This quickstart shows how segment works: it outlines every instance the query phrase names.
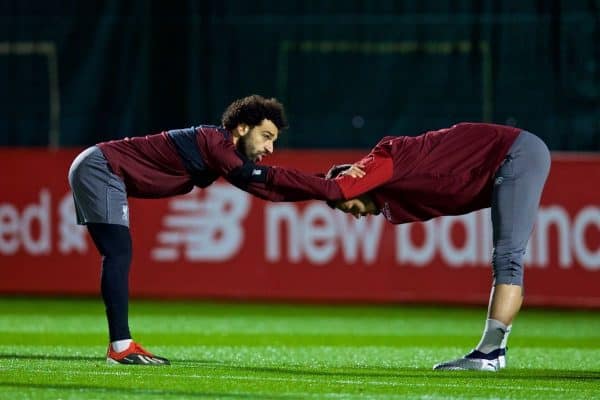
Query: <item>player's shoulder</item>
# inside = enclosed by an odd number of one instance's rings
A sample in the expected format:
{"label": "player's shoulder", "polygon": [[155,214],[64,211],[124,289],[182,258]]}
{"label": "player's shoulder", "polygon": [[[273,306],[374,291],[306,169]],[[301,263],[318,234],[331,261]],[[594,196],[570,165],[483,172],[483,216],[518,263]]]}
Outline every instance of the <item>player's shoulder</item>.
{"label": "player's shoulder", "polygon": [[384,136],[386,137],[382,137],[376,145],[375,147],[384,147],[392,145],[395,141],[399,140],[402,138],[399,136]]}
{"label": "player's shoulder", "polygon": [[403,136],[386,136],[382,138],[377,143],[372,150],[372,153],[377,153],[382,154],[390,153],[392,149],[398,142],[403,140]]}
{"label": "player's shoulder", "polygon": [[377,158],[388,158],[392,156],[393,150],[397,145],[397,141],[402,139],[398,136],[385,136],[379,140],[379,142],[375,145],[366,157],[373,156]]}
{"label": "player's shoulder", "polygon": [[203,124],[202,125],[198,125],[193,128],[200,132],[212,133],[223,134],[229,133],[224,127],[215,125]]}
{"label": "player's shoulder", "polygon": [[474,122],[468,121],[466,122],[460,122],[453,125],[449,128],[445,129],[441,129],[440,131],[444,131],[448,130],[452,131],[457,130],[470,130],[474,129],[484,131],[505,131],[518,130],[519,128],[512,126],[493,123],[485,122]]}
{"label": "player's shoulder", "polygon": [[192,128],[199,134],[206,136],[213,137],[216,139],[230,139],[231,133],[224,128],[220,126],[212,125],[199,125]]}
{"label": "player's shoulder", "polygon": [[213,125],[200,125],[195,127],[196,132],[199,137],[199,142],[210,148],[223,147],[232,147],[233,145],[232,135],[229,131],[222,127]]}

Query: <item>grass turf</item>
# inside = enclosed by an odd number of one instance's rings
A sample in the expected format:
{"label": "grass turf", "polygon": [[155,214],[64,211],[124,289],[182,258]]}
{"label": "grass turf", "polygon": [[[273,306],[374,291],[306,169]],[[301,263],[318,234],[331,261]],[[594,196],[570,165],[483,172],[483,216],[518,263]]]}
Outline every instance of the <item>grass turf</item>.
{"label": "grass turf", "polygon": [[350,307],[135,301],[131,304],[130,322],[135,338],[151,351],[171,359],[174,365],[167,367],[126,366],[107,365],[104,358],[106,347],[106,326],[101,301],[88,299],[38,299],[0,298],[0,399],[90,399],[107,398],[130,399],[196,399],[200,398],[245,399],[411,399],[591,399],[600,397],[600,312],[524,310],[518,318],[509,342],[508,368],[498,373],[456,372],[435,372],[430,369],[434,363],[462,355],[477,343],[482,328],[485,309],[468,309],[396,306]]}

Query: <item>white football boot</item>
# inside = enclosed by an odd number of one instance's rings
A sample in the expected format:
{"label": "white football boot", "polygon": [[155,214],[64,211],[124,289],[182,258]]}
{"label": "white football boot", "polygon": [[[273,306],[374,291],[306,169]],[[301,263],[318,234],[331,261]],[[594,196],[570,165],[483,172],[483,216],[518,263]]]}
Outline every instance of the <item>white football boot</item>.
{"label": "white football boot", "polygon": [[462,370],[481,371],[496,372],[505,367],[506,365],[506,360],[505,356],[506,352],[506,348],[501,348],[486,354],[479,351],[475,350],[461,358],[437,364],[433,367],[434,370],[443,371],[458,371]]}

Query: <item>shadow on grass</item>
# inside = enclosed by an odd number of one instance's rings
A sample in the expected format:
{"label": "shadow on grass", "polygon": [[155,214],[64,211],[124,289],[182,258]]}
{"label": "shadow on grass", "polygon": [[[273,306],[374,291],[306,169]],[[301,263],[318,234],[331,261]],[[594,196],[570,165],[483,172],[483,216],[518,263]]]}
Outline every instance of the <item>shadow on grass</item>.
{"label": "shadow on grass", "polygon": [[[0,383],[0,387],[11,388],[48,390],[50,389],[64,391],[74,391],[81,392],[82,390],[94,392],[102,392],[106,394],[115,395],[124,394],[128,396],[134,395],[157,396],[164,398],[168,396],[178,397],[214,398],[237,399],[253,399],[257,398],[257,393],[235,393],[201,392],[174,390],[142,389],[104,386],[66,384],[62,385],[58,384],[40,384],[10,383]],[[293,398],[297,395],[266,395],[260,394],[260,399],[286,399]]]}
{"label": "shadow on grass", "polygon": [[[467,371],[433,371],[429,369],[398,368],[386,367],[356,368],[318,369],[314,369],[287,367],[278,367],[242,366],[235,364],[211,360],[179,359],[171,359],[173,366],[202,367],[232,371],[248,372],[260,374],[281,374],[345,378],[353,377],[360,378],[409,378],[422,379],[426,377],[430,379],[438,378],[442,380],[448,379],[467,378],[471,380],[475,379],[520,380],[552,380],[575,381],[600,381],[600,371],[583,371],[536,369],[513,369],[503,370],[498,373]],[[44,355],[0,354],[0,359],[51,361],[74,361],[105,362],[105,357],[74,355],[70,356]],[[145,368],[149,366],[122,366],[126,368]]]}
{"label": "shadow on grass", "polygon": [[416,378],[421,379],[425,377],[429,378],[454,379],[463,377],[470,379],[487,379],[492,378],[500,380],[546,380],[600,381],[600,371],[582,371],[535,369],[515,369],[503,370],[497,373],[472,371],[434,371],[430,369],[396,368],[387,367],[369,368],[342,368],[325,370],[289,367],[255,367],[215,362],[209,363],[205,361],[186,359],[172,360],[174,364],[181,363],[191,365],[196,364],[200,367],[209,365],[215,368],[256,373],[301,375],[314,376],[377,378]]}
{"label": "shadow on grass", "polygon": [[88,356],[79,356],[75,355],[71,356],[67,355],[66,356],[50,355],[39,355],[31,354],[33,355],[15,354],[0,354],[0,359],[28,360],[38,360],[42,361],[46,360],[51,361],[102,361],[106,359],[104,357]]}
{"label": "shadow on grass", "polygon": [[[69,355],[61,356],[57,355],[29,354],[0,354],[0,360],[18,360],[41,361],[82,361],[105,362],[106,360],[105,356],[89,356]],[[221,364],[217,361],[207,360],[204,361],[196,360],[192,362],[200,365],[210,365]]]}

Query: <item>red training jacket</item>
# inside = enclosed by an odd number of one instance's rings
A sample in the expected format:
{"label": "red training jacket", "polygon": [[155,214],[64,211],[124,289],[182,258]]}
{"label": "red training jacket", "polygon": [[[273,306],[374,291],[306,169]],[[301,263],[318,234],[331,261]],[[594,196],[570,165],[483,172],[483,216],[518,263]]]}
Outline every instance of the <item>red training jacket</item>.
{"label": "red training jacket", "polygon": [[400,136],[383,138],[367,156],[357,162],[367,173],[362,179],[342,175],[332,181],[304,174],[296,170],[273,167],[269,172],[268,181],[272,190],[281,193],[294,190],[296,199],[309,198],[328,200],[340,200],[340,189],[345,200],[369,193],[387,220],[394,224],[425,220],[444,215],[459,215],[490,206],[494,175],[521,130],[513,127],[481,123],[459,123],[449,128],[428,132],[416,137]]}

